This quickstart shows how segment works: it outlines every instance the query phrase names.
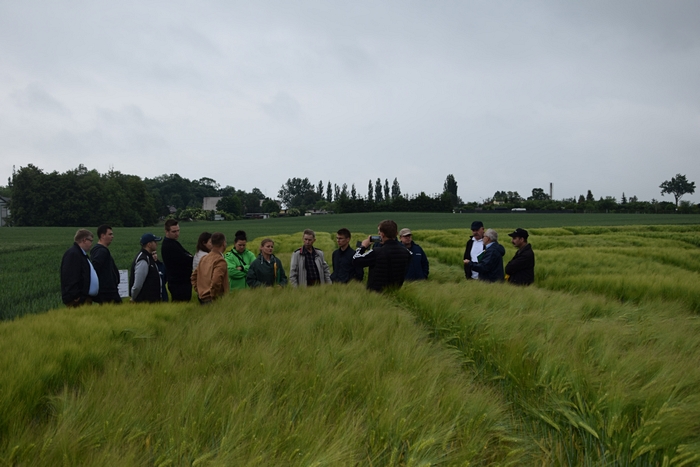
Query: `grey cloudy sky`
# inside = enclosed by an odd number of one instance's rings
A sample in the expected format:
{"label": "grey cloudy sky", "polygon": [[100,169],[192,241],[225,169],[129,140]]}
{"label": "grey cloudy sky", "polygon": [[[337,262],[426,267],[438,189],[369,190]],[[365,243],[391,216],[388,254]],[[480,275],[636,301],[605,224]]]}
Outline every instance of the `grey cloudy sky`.
{"label": "grey cloudy sky", "polygon": [[[174,172],[191,179],[206,177],[248,191],[257,186],[272,198],[289,177],[307,177],[313,182],[352,183],[365,196],[369,179],[399,179],[403,193],[440,193],[447,173],[454,174],[463,200],[481,200],[502,189],[528,196],[533,188],[554,186],[554,198],[574,197],[591,189],[595,197],[628,195],[661,200],[658,185],[680,172],[700,185],[700,2],[594,1],[431,1],[276,2],[4,1],[0,1],[0,181],[4,185],[12,170],[31,163],[49,172],[70,170],[81,164],[105,173],[109,168],[147,178]],[[683,198],[699,203],[700,193]]]}

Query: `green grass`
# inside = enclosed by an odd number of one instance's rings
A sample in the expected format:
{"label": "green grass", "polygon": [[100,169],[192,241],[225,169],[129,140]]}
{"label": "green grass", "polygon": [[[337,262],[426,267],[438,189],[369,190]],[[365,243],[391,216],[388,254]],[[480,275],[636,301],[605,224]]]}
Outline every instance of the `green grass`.
{"label": "green grass", "polygon": [[[462,373],[458,355],[430,342],[427,333],[414,325],[412,316],[378,294],[369,294],[358,284],[311,290],[244,291],[208,308],[186,305],[85,307],[68,313],[54,312],[5,324],[2,328],[2,368],[1,385],[5,389],[0,416],[0,458],[8,465],[348,465],[517,464],[525,455],[514,448],[517,444],[503,400]],[[22,362],[13,357],[15,344],[29,340]]]}

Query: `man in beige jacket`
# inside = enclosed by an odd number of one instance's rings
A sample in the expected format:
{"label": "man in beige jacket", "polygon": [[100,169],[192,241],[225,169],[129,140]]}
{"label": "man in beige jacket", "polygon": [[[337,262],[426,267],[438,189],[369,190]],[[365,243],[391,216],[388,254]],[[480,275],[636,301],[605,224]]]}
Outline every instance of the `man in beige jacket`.
{"label": "man in beige jacket", "polygon": [[211,303],[215,300],[227,294],[229,290],[229,283],[227,263],[223,255],[227,245],[225,235],[221,233],[214,233],[211,238],[212,247],[210,252],[200,260],[197,268],[192,272],[191,279],[192,286],[197,294],[202,305]]}
{"label": "man in beige jacket", "polygon": [[291,259],[289,281],[293,287],[303,287],[317,285],[330,284],[331,282],[329,266],[325,260],[323,251],[312,247],[315,240],[315,232],[308,229],[303,232],[303,247],[293,252]]}

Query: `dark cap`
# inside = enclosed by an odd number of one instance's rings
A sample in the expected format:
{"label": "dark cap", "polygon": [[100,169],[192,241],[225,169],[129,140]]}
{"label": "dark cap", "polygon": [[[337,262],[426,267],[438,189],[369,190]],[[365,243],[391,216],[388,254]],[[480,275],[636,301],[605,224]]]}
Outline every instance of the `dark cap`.
{"label": "dark cap", "polygon": [[471,225],[471,230],[478,230],[484,226],[483,222],[479,221],[473,221]]}
{"label": "dark cap", "polygon": [[157,242],[162,240],[162,238],[158,237],[151,233],[147,233],[142,235],[140,243],[142,244],[140,245],[145,245],[150,242],[155,241]]}
{"label": "dark cap", "polygon": [[517,228],[514,232],[507,234],[511,237],[520,237],[526,239],[528,238],[529,234],[527,230],[521,228]]}

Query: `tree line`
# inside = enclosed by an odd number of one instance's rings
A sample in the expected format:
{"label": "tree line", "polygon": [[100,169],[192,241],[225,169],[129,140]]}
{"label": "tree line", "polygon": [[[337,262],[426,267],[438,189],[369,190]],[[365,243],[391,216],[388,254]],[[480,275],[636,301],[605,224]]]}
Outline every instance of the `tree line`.
{"label": "tree line", "polygon": [[114,226],[134,227],[154,225],[159,219],[170,217],[181,219],[207,220],[212,218],[212,213],[202,209],[203,197],[225,197],[232,198],[234,206],[229,208],[231,218],[241,216],[248,212],[261,212],[261,202],[271,202],[276,210],[279,206],[255,187],[250,193],[230,186],[221,188],[215,180],[208,178],[190,180],[177,174],[163,175],[149,180],[112,170],[103,175],[82,165],[75,169],[60,173],[56,171],[48,173],[31,164],[14,172],[6,187],[0,187],[3,195],[10,197],[11,224],[18,226],[65,226],[110,224]]}
{"label": "tree line", "polygon": [[[427,195],[423,192],[417,195],[403,195],[397,177],[390,185],[388,178],[382,182],[381,178],[368,180],[366,195],[361,194],[353,184],[349,187],[345,182],[341,185],[333,184],[329,180],[326,185],[321,179],[317,185],[312,184],[308,178],[290,178],[279,190],[278,197],[283,205],[287,207],[292,216],[310,210],[325,210],[340,213],[396,211],[450,212],[454,205],[450,194],[445,192],[433,195]],[[456,197],[456,181],[453,188]]]}
{"label": "tree line", "polygon": [[505,211],[514,209],[583,212],[654,213],[674,212],[699,213],[700,206],[680,199],[686,194],[694,194],[696,184],[680,174],[660,184],[662,195],[673,195],[675,203],[654,200],[641,202],[636,196],[627,198],[623,192],[620,200],[610,196],[595,198],[590,190],[576,198],[554,200],[541,188],[533,188],[530,196],[524,198],[516,191],[496,191],[493,196],[480,202],[463,202],[457,193],[458,186],[453,173],[446,176],[442,193],[409,195],[403,194],[398,179],[370,179],[363,194],[355,186],[321,181],[314,185],[308,178],[291,178],[279,188],[277,201],[267,197],[257,187],[248,192],[227,185],[223,188],[212,178],[190,180],[177,174],[166,174],[150,179],[111,170],[103,175],[82,165],[72,171],[47,173],[31,164],[14,172],[6,187],[0,187],[0,194],[10,197],[11,224],[19,226],[57,226],[98,225],[106,222],[116,226],[147,226],[167,217],[181,219],[208,220],[213,218],[213,212],[201,209],[204,197],[221,197],[216,210],[228,219],[236,219],[252,213],[278,214],[283,205],[286,209],[285,215],[301,215],[308,210],[322,210],[345,213],[393,211],[432,212],[449,212],[453,210]]}

